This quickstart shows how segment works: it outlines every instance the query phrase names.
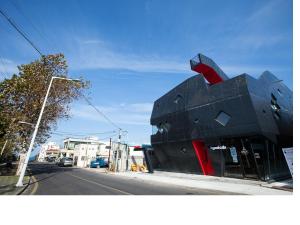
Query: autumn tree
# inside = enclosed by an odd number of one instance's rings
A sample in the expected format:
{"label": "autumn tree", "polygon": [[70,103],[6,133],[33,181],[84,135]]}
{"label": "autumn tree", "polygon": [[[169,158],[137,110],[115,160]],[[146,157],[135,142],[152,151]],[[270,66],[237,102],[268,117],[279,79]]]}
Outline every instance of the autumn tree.
{"label": "autumn tree", "polygon": [[[18,66],[19,73],[14,75],[9,79],[4,79],[0,84],[0,150],[6,139],[9,143],[8,151],[27,149],[33,132],[33,127],[20,123],[20,121],[35,124],[37,120],[52,76],[64,77],[68,77],[68,69],[66,61],[63,54],[57,54],[44,56],[39,59],[29,64]],[[42,144],[48,139],[52,131],[56,126],[59,119],[68,119],[70,116],[70,103],[80,97],[85,89],[89,86],[88,82],[81,79],[81,82],[77,82],[55,79],[52,85],[36,138],[35,144]]]}

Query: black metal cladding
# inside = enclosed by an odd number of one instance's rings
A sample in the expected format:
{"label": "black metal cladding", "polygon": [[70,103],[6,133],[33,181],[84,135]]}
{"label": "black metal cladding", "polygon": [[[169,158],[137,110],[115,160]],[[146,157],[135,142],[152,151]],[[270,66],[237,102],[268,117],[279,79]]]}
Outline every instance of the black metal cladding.
{"label": "black metal cladding", "polygon": [[[266,71],[257,79],[245,74],[214,84],[208,84],[201,74],[196,75],[184,81],[159,99],[155,101],[151,117],[151,125],[157,127],[158,131],[151,136],[151,143],[159,163],[159,168],[172,171],[199,173],[205,173],[199,164],[199,160],[192,143],[193,140],[202,140],[208,148],[207,154],[214,168],[214,175],[221,176],[238,176],[265,180],[277,177],[290,176],[281,148],[286,147],[292,147],[293,128],[292,93],[287,87],[270,72]],[[226,162],[229,146],[235,146],[237,153],[236,162]],[[213,146],[219,146],[226,143],[227,148],[220,151],[208,149]]]}

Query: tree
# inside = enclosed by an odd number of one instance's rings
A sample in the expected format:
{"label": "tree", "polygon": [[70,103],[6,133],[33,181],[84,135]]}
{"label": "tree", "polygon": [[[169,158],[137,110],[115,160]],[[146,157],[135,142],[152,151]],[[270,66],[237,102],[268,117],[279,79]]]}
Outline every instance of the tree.
{"label": "tree", "polygon": [[[33,129],[31,126],[19,123],[21,121],[34,124],[36,123],[43,103],[46,92],[52,76],[64,77],[68,77],[68,69],[66,61],[63,54],[57,54],[44,56],[39,59],[29,64],[18,66],[18,75],[14,74],[10,79],[6,79],[0,82],[0,147],[5,140],[9,140],[10,151],[28,149],[28,147]],[[71,102],[78,99],[82,95],[83,91],[89,87],[89,82],[81,80],[81,82],[73,82],[56,79],[53,83],[50,91],[45,110],[43,114],[36,139],[34,144],[42,144],[50,137],[51,131],[56,127],[58,119],[68,119],[70,116],[69,112]]]}

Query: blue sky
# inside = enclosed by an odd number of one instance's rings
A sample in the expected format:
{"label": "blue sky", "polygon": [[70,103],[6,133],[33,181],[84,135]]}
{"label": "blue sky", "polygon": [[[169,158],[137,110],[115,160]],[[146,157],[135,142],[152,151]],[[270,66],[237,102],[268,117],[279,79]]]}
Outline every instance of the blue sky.
{"label": "blue sky", "polygon": [[[269,70],[281,79],[292,89],[292,1],[282,0],[262,1],[215,1],[187,0],[183,1],[135,0],[120,1],[60,0],[43,1],[37,0],[0,0],[0,8],[8,14],[28,35],[44,54],[63,52],[69,62],[69,76],[74,77],[82,76],[92,83],[89,95],[93,103],[123,129],[128,130],[128,142],[133,144],[150,143],[151,126],[149,122],[153,103],[156,99],[187,78],[195,74],[189,67],[189,59],[200,52],[212,58],[230,77],[245,73],[257,77],[265,70]],[[0,16],[0,80],[17,71],[16,65],[31,62],[39,57],[32,48],[7,22],[4,18]],[[88,134],[110,131],[115,129],[82,100],[72,103],[71,113],[72,119],[58,122],[57,132],[66,132],[74,134]],[[53,134],[51,140],[61,144],[65,136]],[[99,138],[106,138],[111,134],[101,134]]]}

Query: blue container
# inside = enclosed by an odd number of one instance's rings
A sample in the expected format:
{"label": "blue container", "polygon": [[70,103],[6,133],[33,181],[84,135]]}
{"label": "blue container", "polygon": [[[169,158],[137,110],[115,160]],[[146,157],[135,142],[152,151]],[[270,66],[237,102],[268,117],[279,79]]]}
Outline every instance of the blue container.
{"label": "blue container", "polygon": [[108,165],[106,160],[104,159],[106,158],[98,158],[95,160],[91,161],[90,166],[90,168],[94,168],[107,167]]}

